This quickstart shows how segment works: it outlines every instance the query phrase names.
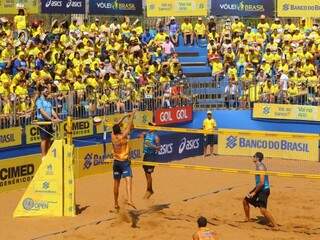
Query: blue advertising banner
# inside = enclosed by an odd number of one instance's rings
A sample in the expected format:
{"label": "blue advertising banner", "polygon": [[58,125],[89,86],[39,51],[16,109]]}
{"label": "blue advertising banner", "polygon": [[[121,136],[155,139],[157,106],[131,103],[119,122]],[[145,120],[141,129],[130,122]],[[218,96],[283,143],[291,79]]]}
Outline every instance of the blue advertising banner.
{"label": "blue advertising banner", "polygon": [[56,13],[73,14],[84,14],[85,12],[86,4],[86,0],[41,0],[41,13],[47,13],[52,14]]}
{"label": "blue advertising banner", "polygon": [[204,148],[203,135],[199,134],[182,134],[167,134],[159,135],[160,139],[161,147],[157,157],[156,162],[167,162],[175,160],[179,160],[190,157],[202,155]]}
{"label": "blue advertising banner", "polygon": [[211,13],[212,15],[221,16],[229,16],[252,17],[258,17],[261,15],[269,16],[270,17],[274,16],[275,12],[275,8],[274,1],[272,0],[240,0],[242,1],[236,0],[211,0]]}
{"label": "blue advertising banner", "polygon": [[89,11],[90,14],[107,15],[142,15],[142,0],[90,0]]}

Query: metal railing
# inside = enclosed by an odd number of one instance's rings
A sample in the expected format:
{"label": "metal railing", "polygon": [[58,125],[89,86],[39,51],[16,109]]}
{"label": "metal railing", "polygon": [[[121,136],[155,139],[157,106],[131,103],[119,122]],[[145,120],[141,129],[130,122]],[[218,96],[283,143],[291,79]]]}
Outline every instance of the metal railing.
{"label": "metal railing", "polygon": [[[190,88],[184,85],[170,85],[156,84],[158,85],[147,87],[137,86],[131,89],[120,87],[115,89],[107,88],[95,88],[89,87],[84,91],[56,92],[52,93],[49,97],[54,110],[62,120],[66,118],[70,109],[74,118],[78,119],[96,116],[102,116],[129,112],[136,108],[141,111],[148,110],[153,111],[159,108],[169,108],[177,106],[193,105],[193,99],[190,93]],[[39,95],[37,91],[31,96],[19,96],[12,94],[8,97],[0,96],[0,129],[18,126],[23,127],[32,123],[36,118],[36,108],[35,104]],[[70,94],[72,94],[72,101],[69,101]]]}
{"label": "metal railing", "polygon": [[254,103],[265,103],[286,104],[307,105],[320,106],[320,86],[307,85],[304,87],[298,89],[298,94],[288,86],[288,90],[281,89],[281,87],[277,88],[277,90],[272,90],[275,86],[268,88],[264,87],[266,83],[257,83],[256,81],[250,82],[243,82],[239,81],[232,83],[228,81],[223,81],[219,82],[212,80],[212,82],[200,83],[192,83],[192,92],[196,93],[194,100],[194,109],[202,110],[211,109],[249,109],[253,107]]}

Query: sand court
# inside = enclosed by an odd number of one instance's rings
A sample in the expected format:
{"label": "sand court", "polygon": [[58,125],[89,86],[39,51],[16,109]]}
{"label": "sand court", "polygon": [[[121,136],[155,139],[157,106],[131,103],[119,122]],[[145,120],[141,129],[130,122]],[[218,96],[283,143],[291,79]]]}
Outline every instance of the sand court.
{"label": "sand court", "polygon": [[[250,223],[243,223],[244,216],[242,205],[242,199],[254,185],[254,175],[233,174],[161,167],[156,167],[154,175],[154,186],[155,194],[148,200],[143,199],[146,188],[146,184],[142,167],[134,167],[133,189],[134,201],[138,210],[128,209],[124,203],[125,190],[123,181],[121,185],[120,200],[121,208],[119,213],[113,212],[113,188],[112,173],[107,173],[78,179],[76,185],[76,192],[78,215],[74,218],[24,218],[12,219],[12,213],[24,190],[12,191],[0,195],[0,204],[2,208],[0,216],[0,239],[81,239],[85,240],[102,239],[164,239],[191,239],[193,232],[197,229],[196,222],[197,218],[202,215],[208,219],[210,227],[219,234],[220,238],[229,240],[238,239],[309,239],[315,240],[320,238],[320,210],[319,205],[320,187],[319,180],[271,177],[271,193],[268,206],[280,227],[276,231],[267,227],[258,209],[252,209],[251,214],[255,221]],[[250,158],[218,156],[207,158],[199,157],[186,159],[178,162],[179,163],[213,166],[222,165],[243,168],[253,168]],[[272,170],[286,166],[295,165],[295,162],[281,159],[265,160],[272,165]],[[313,169],[318,167],[318,163],[307,163],[308,167]]]}

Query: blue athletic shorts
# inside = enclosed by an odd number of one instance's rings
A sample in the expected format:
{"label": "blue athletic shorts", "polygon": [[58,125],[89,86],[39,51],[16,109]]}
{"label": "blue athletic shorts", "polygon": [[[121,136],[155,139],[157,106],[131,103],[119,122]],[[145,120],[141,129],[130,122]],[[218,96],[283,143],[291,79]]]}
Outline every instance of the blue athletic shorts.
{"label": "blue athletic shorts", "polygon": [[[144,161],[151,162],[155,162],[155,154],[144,154],[143,162]],[[145,173],[149,173],[150,174],[154,172],[154,168],[155,168],[154,166],[144,165],[143,164],[143,168],[145,172]]]}
{"label": "blue athletic shorts", "polygon": [[131,177],[132,177],[132,172],[130,160],[129,162],[128,160],[124,161],[114,160],[113,165],[113,175],[114,179],[119,180],[122,178]]}

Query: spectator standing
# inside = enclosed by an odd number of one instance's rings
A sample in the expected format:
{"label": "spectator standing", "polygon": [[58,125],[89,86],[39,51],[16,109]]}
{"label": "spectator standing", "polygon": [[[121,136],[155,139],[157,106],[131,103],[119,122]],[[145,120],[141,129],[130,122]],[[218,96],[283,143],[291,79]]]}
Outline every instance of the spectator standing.
{"label": "spectator standing", "polygon": [[26,10],[24,8],[20,8],[19,10],[18,8],[18,13],[14,18],[14,24],[15,30],[16,30],[18,34],[22,31],[27,29],[27,17]]}
{"label": "spectator standing", "polygon": [[239,93],[237,85],[235,84],[234,77],[232,77],[229,81],[228,85],[226,86],[224,91],[225,95],[225,104],[226,108],[229,108],[230,106],[235,107],[239,106],[238,105],[238,99]]}
{"label": "spectator standing", "polygon": [[[207,117],[203,122],[203,130],[206,131],[210,132],[209,134],[205,134],[204,137],[205,146],[204,149],[204,156],[206,157],[212,155],[214,150],[214,131],[216,127],[216,123],[214,119],[212,117],[212,113],[211,111],[207,111]],[[208,153],[209,148],[210,148],[210,152]]]}

